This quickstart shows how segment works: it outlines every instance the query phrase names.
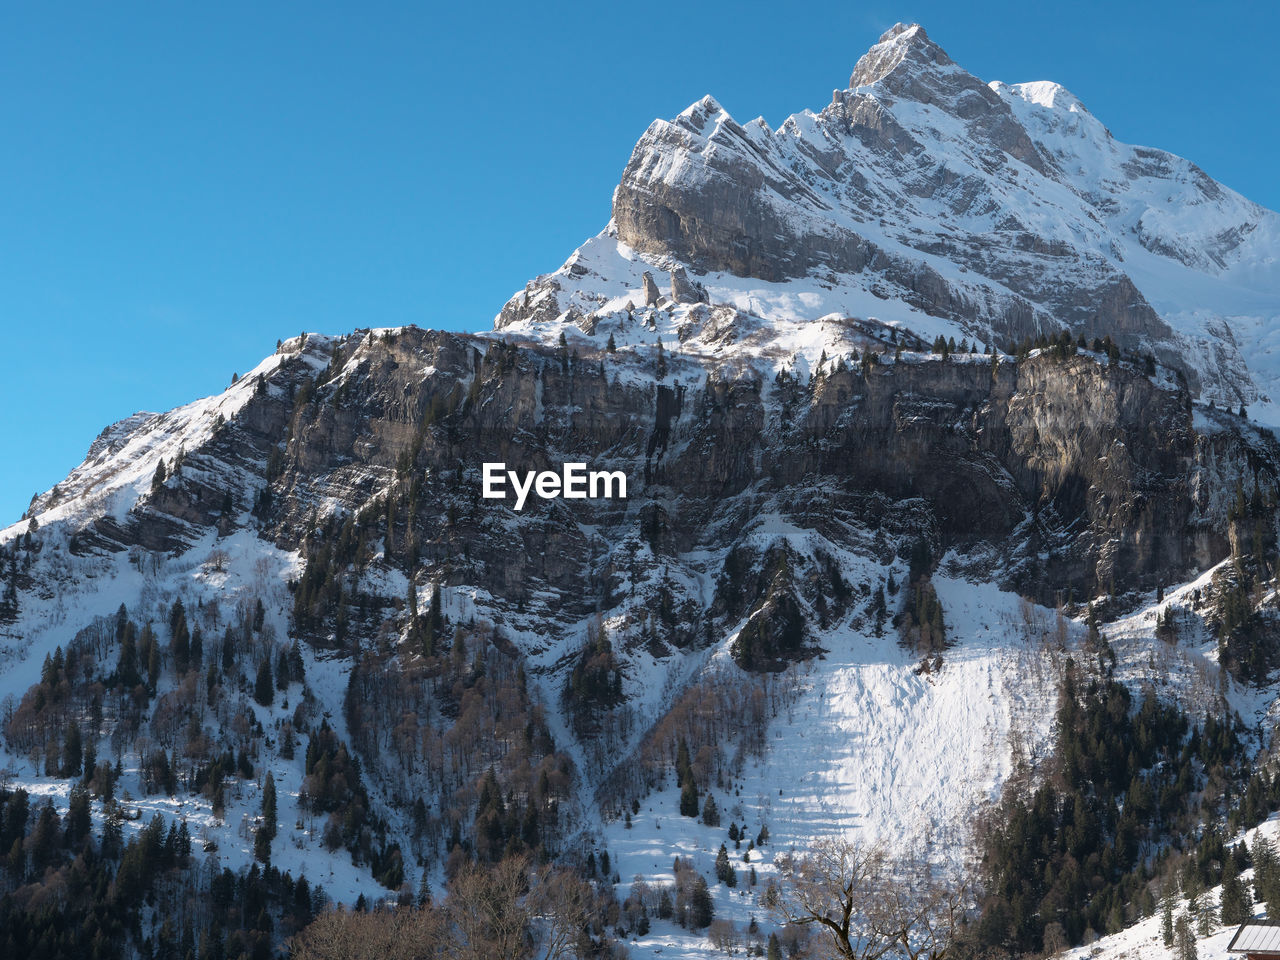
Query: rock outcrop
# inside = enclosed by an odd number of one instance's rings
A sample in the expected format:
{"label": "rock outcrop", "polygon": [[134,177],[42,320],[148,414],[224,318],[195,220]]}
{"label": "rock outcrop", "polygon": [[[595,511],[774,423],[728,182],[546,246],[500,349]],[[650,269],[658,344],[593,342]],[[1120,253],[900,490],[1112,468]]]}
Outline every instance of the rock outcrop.
{"label": "rock outcrop", "polygon": [[[257,503],[256,523],[282,548],[306,551],[317,502],[354,514],[379,501],[390,518],[390,562],[429,581],[481,588],[502,604],[555,595],[560,614],[608,610],[615,599],[601,569],[636,564],[632,544],[648,543],[655,565],[734,550],[736,533],[769,512],[817,529],[835,546],[851,547],[839,529],[876,530],[889,510],[899,531],[895,551],[923,539],[937,548],[999,555],[997,580],[1043,600],[1151,587],[1213,564],[1228,553],[1228,500],[1207,490],[1276,484],[1280,452],[1271,436],[1222,413],[1210,434],[1196,432],[1188,389],[1092,354],[1023,360],[918,355],[826,370],[805,383],[786,377],[773,384],[714,368],[692,391],[634,380],[631,359],[582,356],[567,361],[551,348],[519,348],[471,336],[409,329],[393,334],[348,336],[333,347],[333,365],[316,380],[301,354],[277,367],[242,410],[136,506],[124,524],[106,518],[92,526],[92,545],[177,550],[220,520],[225,500]],[[527,469],[556,469],[566,459],[628,474],[629,499],[569,502],[533,498],[516,524],[510,506],[479,501],[481,463],[494,459]],[[229,493],[207,479],[230,468],[244,486]],[[585,539],[584,526],[598,531],[598,543]]]}
{"label": "rock outcrop", "polygon": [[657,304],[660,298],[660,293],[657,285],[651,273],[647,271],[642,275],[642,285],[643,301],[646,306],[653,306]]}
{"label": "rock outcrop", "polygon": [[671,273],[671,295],[673,300],[678,303],[692,303],[707,302],[707,293],[700,285],[689,279],[684,266],[677,266]]}

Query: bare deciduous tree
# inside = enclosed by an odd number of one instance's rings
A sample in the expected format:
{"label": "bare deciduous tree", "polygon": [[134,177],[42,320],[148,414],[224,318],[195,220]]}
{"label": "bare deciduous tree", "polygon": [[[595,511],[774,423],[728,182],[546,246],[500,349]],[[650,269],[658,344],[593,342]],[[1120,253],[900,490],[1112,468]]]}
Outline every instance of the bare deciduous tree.
{"label": "bare deciduous tree", "polygon": [[369,913],[350,913],[340,909],[323,914],[288,943],[297,960],[434,960],[445,957],[461,960],[562,960],[584,956],[609,956],[609,939],[603,936],[605,897],[589,882],[569,868],[549,866],[532,873],[529,856],[510,856],[495,864],[463,863],[448,885],[448,894],[442,903],[382,909]]}
{"label": "bare deciduous tree", "polygon": [[883,906],[880,923],[896,942],[895,953],[904,960],[946,960],[968,908],[969,892],[967,883],[958,876],[937,876],[931,864],[918,861],[896,864],[888,883],[882,892]]}
{"label": "bare deciduous tree", "polygon": [[549,867],[542,872],[527,901],[528,910],[540,931],[539,953],[546,960],[561,960],[579,955],[579,948],[595,912],[595,895],[591,885],[570,869],[559,867]]}
{"label": "bare deciduous tree", "polygon": [[528,890],[529,860],[524,856],[508,857],[492,867],[469,862],[450,883],[447,910],[456,925],[461,943],[455,956],[485,960],[517,960],[526,956],[530,916],[524,897]]}
{"label": "bare deciduous tree", "polygon": [[448,918],[442,910],[394,910],[369,913],[349,913],[340,909],[322,914],[288,943],[292,960],[440,960],[457,955],[458,944],[453,936]]}
{"label": "bare deciduous tree", "polygon": [[927,863],[891,861],[879,849],[866,849],[841,838],[820,841],[805,857],[785,856],[778,860],[783,885],[769,893],[772,908],[788,922],[816,928],[826,934],[814,944],[825,956],[854,960],[878,960],[891,956],[900,960],[946,960],[967,905],[966,884],[950,877],[938,877]]}

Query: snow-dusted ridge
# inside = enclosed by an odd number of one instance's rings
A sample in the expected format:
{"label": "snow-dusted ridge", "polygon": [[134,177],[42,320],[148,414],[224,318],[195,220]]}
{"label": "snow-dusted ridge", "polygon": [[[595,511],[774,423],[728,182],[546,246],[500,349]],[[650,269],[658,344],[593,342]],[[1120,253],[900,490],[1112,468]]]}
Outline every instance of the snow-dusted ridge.
{"label": "snow-dusted ridge", "polygon": [[[591,317],[601,337],[628,335],[625,307],[646,308],[641,274],[649,270],[665,295],[667,273],[686,268],[706,287],[709,301],[783,328],[755,349],[788,354],[803,348],[785,325],[832,315],[876,318],[931,339],[939,333],[1006,349],[1015,340],[1066,327],[1089,337],[1112,334],[1127,347],[1184,368],[1207,401],[1247,405],[1264,423],[1280,425],[1280,363],[1273,340],[1280,313],[1280,217],[1213,180],[1191,162],[1165,152],[1121,143],[1065,88],[1049,81],[983,84],[952,62],[919,26],[897,26],[860,61],[848,87],[822,112],[797,112],[773,131],[760,119],[740,126],[712,96],[703,97],[671,121],[655,121],[637,145],[615,198],[612,222],[555,271],[530,283],[496,318],[500,330],[554,338],[563,324]],[[771,246],[770,230],[783,236],[773,260],[753,249]]]}

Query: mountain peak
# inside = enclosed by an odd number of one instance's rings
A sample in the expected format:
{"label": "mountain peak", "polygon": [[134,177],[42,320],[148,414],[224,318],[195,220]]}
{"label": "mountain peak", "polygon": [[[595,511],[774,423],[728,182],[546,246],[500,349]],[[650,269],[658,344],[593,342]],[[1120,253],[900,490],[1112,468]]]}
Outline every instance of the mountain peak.
{"label": "mountain peak", "polygon": [[907,24],[899,22],[879,36],[877,44],[884,44],[899,38],[908,41],[917,38],[928,42],[928,36],[923,26],[918,23]]}
{"label": "mountain peak", "polygon": [[689,106],[677,116],[676,123],[696,133],[703,133],[707,127],[722,119],[731,119],[727,112],[717,100],[712,95],[706,95]]}
{"label": "mountain peak", "polygon": [[909,24],[897,23],[880,37],[878,42],[859,59],[849,81],[849,88],[868,86],[885,78],[905,62],[915,63],[925,67],[943,67],[953,65],[953,61],[942,49],[929,38],[924,28],[918,23]]}

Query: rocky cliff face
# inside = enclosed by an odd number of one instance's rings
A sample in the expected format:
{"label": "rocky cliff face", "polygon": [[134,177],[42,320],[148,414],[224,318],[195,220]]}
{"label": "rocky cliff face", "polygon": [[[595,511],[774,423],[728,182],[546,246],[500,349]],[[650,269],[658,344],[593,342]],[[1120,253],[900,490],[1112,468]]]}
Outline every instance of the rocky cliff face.
{"label": "rocky cliff face", "polygon": [[[682,554],[732,547],[732,530],[723,524],[726,509],[750,525],[753,513],[779,507],[800,522],[815,510],[807,491],[821,491],[827,508],[873,530],[876,522],[866,496],[913,503],[919,534],[944,549],[987,541],[1005,553],[1004,580],[1049,600],[1062,589],[1080,596],[1152,586],[1218,562],[1226,553],[1224,504],[1192,496],[1202,473],[1233,465],[1209,483],[1234,488],[1233,466],[1250,486],[1275,486],[1279,450],[1270,436],[1233,417],[1220,417],[1210,437],[1197,437],[1188,390],[1169,381],[1156,383],[1129,365],[1106,367],[1096,356],[1059,360],[1047,355],[1018,363],[965,356],[822,371],[807,385],[712,376],[675,406],[675,392],[664,386],[610,382],[611,359],[581,356],[568,362],[536,351],[520,352],[507,371],[460,339],[439,344],[431,359],[439,372],[403,394],[411,409],[429,410],[442,394],[449,398],[438,420],[412,433],[351,405],[353,425],[340,433],[335,416],[299,414],[296,442],[301,450],[327,449],[365,479],[365,485],[340,486],[344,472],[302,460],[285,468],[281,481],[342,500],[352,510],[381,490],[368,480],[371,466],[387,471],[408,454],[410,475],[425,474],[422,499],[436,507],[422,511],[411,534],[432,563],[449,563],[449,582],[473,583],[502,598],[517,584],[556,591],[566,608],[609,610],[609,597],[581,589],[596,580],[591,547],[578,528],[587,523],[602,539],[595,562],[617,563],[635,540],[647,540],[655,556],[678,561]],[[486,457],[548,470],[569,459],[626,471],[632,481],[630,502],[537,502],[516,538],[476,500],[481,464]],[[1020,561],[1028,546],[1015,533],[1058,540],[1042,570]],[[302,498],[285,492],[280,500],[296,506],[281,521],[286,543]],[[451,556],[448,543],[466,543],[468,557]],[[418,335],[406,333],[397,349],[412,351]],[[368,362],[376,366],[381,348],[372,345]],[[470,378],[469,397],[461,397],[460,382]],[[539,558],[532,570],[520,558]]]}
{"label": "rocky cliff face", "polygon": [[[94,518],[79,537],[82,548],[179,550],[225,520],[226,503],[254,509],[249,523],[281,548],[309,554],[318,517],[353,516],[387,547],[382,561],[421,582],[477,588],[499,609],[534,603],[557,618],[607,614],[645,601],[637,580],[671,564],[722,581],[729,552],[747,547],[749,531],[767,514],[816,531],[831,547],[849,549],[882,527],[893,531],[885,549],[902,555],[919,539],[939,554],[953,548],[999,558],[987,576],[1042,600],[1141,589],[1184,578],[1227,555],[1227,503],[1213,489],[1275,487],[1280,451],[1269,434],[1232,415],[1218,414],[1195,429],[1190,391],[1175,378],[1085,352],[1045,352],[1030,358],[904,353],[830,359],[808,379],[713,368],[697,379],[685,365],[670,385],[646,373],[650,356],[569,352],[412,329],[352,335],[317,347],[291,341],[274,370],[247,378],[248,401],[121,518]],[[481,499],[481,469],[489,460],[538,471],[577,461],[628,474],[630,497],[621,500],[532,500],[523,510]],[[670,603],[701,607],[696,591],[676,589]],[[625,568],[632,586],[624,596],[617,582]],[[328,361],[320,371],[305,361],[318,353]],[[714,624],[718,632],[736,628],[730,617]]]}

